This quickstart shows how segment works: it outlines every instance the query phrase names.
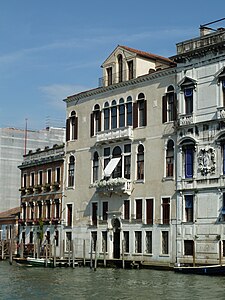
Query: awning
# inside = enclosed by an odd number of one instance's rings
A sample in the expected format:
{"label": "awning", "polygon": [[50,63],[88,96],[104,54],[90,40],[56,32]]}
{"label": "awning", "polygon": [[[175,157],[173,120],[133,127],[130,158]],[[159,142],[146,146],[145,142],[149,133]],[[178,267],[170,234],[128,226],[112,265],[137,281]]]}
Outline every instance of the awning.
{"label": "awning", "polygon": [[117,158],[112,158],[109,162],[104,170],[104,173],[105,177],[110,177],[112,173],[116,167],[119,162],[121,158],[122,157],[115,157]]}

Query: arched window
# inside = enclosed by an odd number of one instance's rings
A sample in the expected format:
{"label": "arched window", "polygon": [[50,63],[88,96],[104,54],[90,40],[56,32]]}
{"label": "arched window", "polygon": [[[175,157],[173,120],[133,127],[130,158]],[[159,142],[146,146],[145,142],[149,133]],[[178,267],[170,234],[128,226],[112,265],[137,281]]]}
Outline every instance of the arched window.
{"label": "arched window", "polygon": [[134,112],[133,110],[134,116],[134,121],[133,126],[134,128],[138,127],[142,127],[147,125],[147,101],[145,100],[145,96],[143,93],[139,93],[138,98],[136,103],[134,103]]}
{"label": "arched window", "polygon": [[182,142],[183,163],[184,167],[184,177],[187,178],[193,178],[194,174],[194,168],[195,148],[195,144],[193,140],[187,139]]}
{"label": "arched window", "polygon": [[166,95],[163,96],[162,101],[162,108],[163,110],[162,115],[163,119],[163,123],[176,120],[177,116],[176,105],[176,95],[174,89],[174,88],[171,84],[167,89]]}
{"label": "arched window", "polygon": [[75,177],[74,179],[75,169],[75,160],[74,156],[70,156],[69,160],[68,169],[68,187],[73,187],[74,185],[74,181]]}
{"label": "arched window", "polygon": [[126,108],[127,116],[127,126],[132,126],[133,120],[133,109],[132,98],[133,97],[129,96],[127,98]]}
{"label": "arched window", "polygon": [[141,143],[138,147],[137,158],[137,180],[143,180],[144,178],[144,147]]}
{"label": "arched window", "polygon": [[123,78],[123,59],[121,54],[119,54],[117,58],[118,60],[118,82],[122,82]]}
{"label": "arched window", "polygon": [[107,101],[104,105],[104,130],[108,130],[109,128],[109,116],[110,112],[109,108],[109,104]]}
{"label": "arched window", "polygon": [[184,96],[184,113],[188,115],[191,115],[193,112],[193,94],[196,84],[197,84],[196,81],[191,78],[187,77],[186,77],[178,84],[183,92]]}
{"label": "arched window", "polygon": [[125,126],[125,107],[124,100],[122,97],[119,101],[119,126],[120,128]]}
{"label": "arched window", "polygon": [[94,109],[91,115],[91,136],[95,135],[96,133],[101,131],[101,113],[99,104],[96,104],[94,107]]}
{"label": "arched window", "polygon": [[166,177],[173,177],[174,173],[174,142],[171,140],[169,140],[167,144],[166,155]]}
{"label": "arched window", "polygon": [[114,100],[112,101],[111,114],[111,129],[117,128],[117,110],[116,101]]}
{"label": "arched window", "polygon": [[72,140],[76,140],[78,137],[78,119],[75,111],[72,111],[69,118],[67,119],[66,124],[66,141]]}
{"label": "arched window", "polygon": [[94,151],[93,162],[93,182],[97,181],[98,180],[99,170],[99,156],[97,150],[95,153]]}
{"label": "arched window", "polygon": [[[114,170],[112,174],[112,178],[118,178],[122,177],[122,160],[123,159],[120,159]],[[112,154],[113,158],[117,158],[120,157],[122,158],[121,153],[121,148],[118,146],[117,146],[113,149]]]}

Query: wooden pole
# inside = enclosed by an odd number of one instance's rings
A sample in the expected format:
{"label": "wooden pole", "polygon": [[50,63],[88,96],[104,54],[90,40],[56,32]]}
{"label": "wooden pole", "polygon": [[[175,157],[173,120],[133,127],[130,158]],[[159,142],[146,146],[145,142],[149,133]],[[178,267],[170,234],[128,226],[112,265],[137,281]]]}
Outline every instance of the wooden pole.
{"label": "wooden pole", "polygon": [[3,261],[4,257],[4,240],[2,240],[1,245],[2,245],[1,252],[1,258]]}
{"label": "wooden pole", "polygon": [[104,251],[104,267],[106,267],[106,244],[105,240],[103,241],[104,245],[103,243]]}
{"label": "wooden pole", "polygon": [[124,256],[124,240],[122,240],[122,268],[125,269],[125,265]]}
{"label": "wooden pole", "polygon": [[90,259],[90,267],[92,270],[93,264],[93,242],[91,239],[91,246]]}
{"label": "wooden pole", "polygon": [[85,247],[85,240],[83,240],[83,266],[87,265],[86,264],[86,259],[85,256],[86,258]]}
{"label": "wooden pole", "polygon": [[94,267],[94,271],[96,271],[97,267],[97,244],[96,242],[95,256]]}
{"label": "wooden pole", "polygon": [[72,244],[72,267],[75,268],[75,242],[73,239]]}

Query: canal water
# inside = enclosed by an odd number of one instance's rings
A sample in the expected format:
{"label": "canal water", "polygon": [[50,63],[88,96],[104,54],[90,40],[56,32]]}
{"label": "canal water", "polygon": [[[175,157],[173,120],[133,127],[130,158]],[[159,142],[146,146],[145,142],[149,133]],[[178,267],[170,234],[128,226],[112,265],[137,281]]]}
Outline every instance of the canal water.
{"label": "canal water", "polygon": [[140,300],[145,299],[161,300],[172,299],[192,300],[199,299],[218,299],[216,300],[225,299],[225,277],[210,277],[206,276],[177,274],[171,271],[163,271],[142,269],[138,270],[107,269],[99,268],[95,271],[88,268],[78,267],[74,269],[70,268],[45,268],[23,267],[13,264],[11,267],[7,261],[0,261],[0,300],[11,299],[21,299],[25,300],[42,299],[62,299],[66,300],[75,299],[81,300],[92,299],[104,300],[113,299],[136,299]]}

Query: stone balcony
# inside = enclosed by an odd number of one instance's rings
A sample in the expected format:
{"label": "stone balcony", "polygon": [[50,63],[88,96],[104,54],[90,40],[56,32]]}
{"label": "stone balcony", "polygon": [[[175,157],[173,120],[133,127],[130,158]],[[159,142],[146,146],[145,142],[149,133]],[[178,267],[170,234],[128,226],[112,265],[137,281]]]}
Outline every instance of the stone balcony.
{"label": "stone balcony", "polygon": [[112,178],[114,179],[105,180],[101,180],[97,181],[93,184],[90,186],[96,188],[96,192],[100,194],[100,195],[109,196],[113,194],[123,195],[124,194],[131,195],[132,187],[132,185],[131,180],[130,180],[123,178]]}
{"label": "stone balcony", "polygon": [[133,139],[133,128],[129,126],[128,127],[118,128],[113,129],[100,132],[98,132],[96,136],[97,138],[97,142],[100,143],[117,141],[120,140]]}
{"label": "stone balcony", "polygon": [[181,126],[190,125],[194,123],[194,120],[193,115],[189,115],[183,114],[184,115],[180,115],[179,118],[179,126]]}

